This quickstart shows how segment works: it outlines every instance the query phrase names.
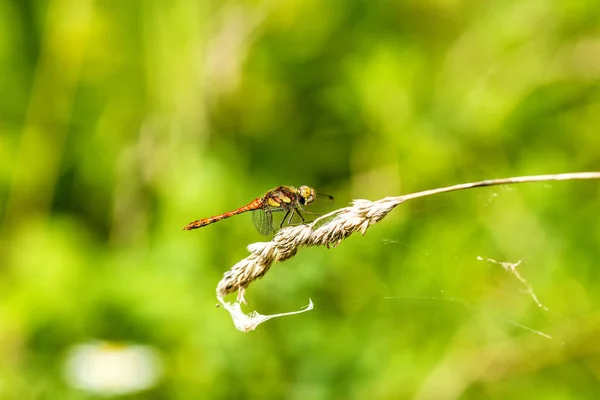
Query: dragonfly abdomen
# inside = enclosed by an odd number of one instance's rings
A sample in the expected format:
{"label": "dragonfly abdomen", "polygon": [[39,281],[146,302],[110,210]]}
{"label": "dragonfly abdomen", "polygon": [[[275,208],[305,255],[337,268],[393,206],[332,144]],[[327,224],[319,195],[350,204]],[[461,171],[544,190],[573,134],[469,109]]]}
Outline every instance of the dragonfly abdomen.
{"label": "dragonfly abdomen", "polygon": [[239,208],[235,210],[231,211],[215,216],[194,221],[190,223],[182,229],[186,230],[190,230],[200,228],[219,221],[248,211],[252,211],[263,207],[264,199],[262,198],[257,198],[250,203],[245,206]]}

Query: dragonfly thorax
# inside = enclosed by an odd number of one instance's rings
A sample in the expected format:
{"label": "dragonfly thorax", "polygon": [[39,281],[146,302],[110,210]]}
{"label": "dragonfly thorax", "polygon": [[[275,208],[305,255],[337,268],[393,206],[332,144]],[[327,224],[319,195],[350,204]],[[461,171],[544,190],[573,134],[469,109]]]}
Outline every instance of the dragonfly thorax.
{"label": "dragonfly thorax", "polygon": [[314,202],[316,194],[314,189],[305,185],[298,187],[298,193],[300,197],[299,202],[303,205],[307,205],[313,202]]}

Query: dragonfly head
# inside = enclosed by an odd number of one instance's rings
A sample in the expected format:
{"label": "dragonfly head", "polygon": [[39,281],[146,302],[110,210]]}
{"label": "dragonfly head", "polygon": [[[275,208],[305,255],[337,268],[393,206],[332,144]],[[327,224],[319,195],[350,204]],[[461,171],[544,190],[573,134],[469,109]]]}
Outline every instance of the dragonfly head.
{"label": "dragonfly head", "polygon": [[298,193],[300,196],[300,203],[303,205],[307,205],[311,203],[315,200],[316,194],[314,189],[310,187],[303,185],[298,188]]}

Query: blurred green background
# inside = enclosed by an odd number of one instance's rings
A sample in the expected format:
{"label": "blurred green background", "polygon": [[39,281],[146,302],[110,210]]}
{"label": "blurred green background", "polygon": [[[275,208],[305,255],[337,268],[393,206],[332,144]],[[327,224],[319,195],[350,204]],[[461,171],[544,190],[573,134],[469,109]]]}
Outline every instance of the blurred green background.
{"label": "blurred green background", "polygon": [[[123,394],[129,399],[361,399],[596,398],[600,392],[600,181],[583,181],[498,187],[446,194],[403,204],[363,236],[355,235],[335,249],[309,248],[274,269],[248,289],[249,308],[265,314],[297,310],[312,298],[316,307],[310,313],[269,321],[250,334],[236,331],[226,311],[215,307],[215,287],[225,271],[246,255],[245,245],[261,240],[248,213],[190,233],[181,230],[188,222],[239,207],[275,186],[307,184],[334,196],[338,208],[357,198],[375,199],[463,182],[520,175],[600,170],[600,2],[585,0],[439,1],[216,1],[2,0],[0,4],[0,399],[81,399],[95,396],[64,377],[70,353],[79,344],[102,343],[98,349],[121,349],[144,345],[158,353],[163,375],[145,390]],[[522,263],[518,268],[546,309],[538,307],[521,282],[489,259]]]}

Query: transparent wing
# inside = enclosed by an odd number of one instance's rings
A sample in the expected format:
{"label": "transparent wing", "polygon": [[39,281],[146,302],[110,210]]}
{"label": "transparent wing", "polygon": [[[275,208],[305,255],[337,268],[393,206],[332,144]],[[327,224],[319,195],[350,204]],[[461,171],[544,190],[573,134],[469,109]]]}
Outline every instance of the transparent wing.
{"label": "transparent wing", "polygon": [[252,219],[255,226],[258,231],[261,235],[268,236],[274,233],[273,215],[273,211],[268,209],[258,209],[253,211],[252,215]]}
{"label": "transparent wing", "polygon": [[[306,211],[304,214],[312,215],[309,220],[313,220],[320,215],[324,214],[333,210],[334,203],[334,199],[332,196],[318,193],[314,201],[310,204],[302,207]],[[304,215],[305,219],[307,218],[307,215]],[[319,215],[313,215],[317,213]]]}

